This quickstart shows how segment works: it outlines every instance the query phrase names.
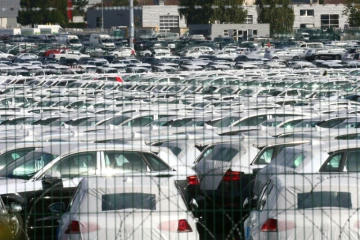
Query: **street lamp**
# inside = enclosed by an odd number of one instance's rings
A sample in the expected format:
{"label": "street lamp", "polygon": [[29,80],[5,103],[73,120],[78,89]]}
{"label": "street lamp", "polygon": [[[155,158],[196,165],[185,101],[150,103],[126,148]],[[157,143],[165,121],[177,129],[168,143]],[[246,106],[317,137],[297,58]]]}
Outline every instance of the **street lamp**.
{"label": "street lamp", "polygon": [[133,0],[129,0],[130,21],[129,38],[129,44],[131,48],[134,48],[134,15]]}
{"label": "street lamp", "polygon": [[101,29],[103,33],[104,30],[104,6],[103,2],[104,0],[101,1],[102,5],[102,26]]}

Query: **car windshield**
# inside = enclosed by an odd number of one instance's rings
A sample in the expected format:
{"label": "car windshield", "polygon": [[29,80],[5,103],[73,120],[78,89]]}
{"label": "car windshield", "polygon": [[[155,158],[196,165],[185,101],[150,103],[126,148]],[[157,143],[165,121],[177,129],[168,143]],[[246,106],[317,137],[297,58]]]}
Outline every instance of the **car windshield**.
{"label": "car windshield", "polygon": [[112,43],[113,42],[112,39],[108,38],[104,38],[100,40],[103,42],[101,43]]}
{"label": "car windshield", "polygon": [[33,151],[16,160],[8,165],[0,171],[0,177],[13,178],[29,180],[32,177],[40,170],[48,164],[58,156],[50,153],[39,151]]}
{"label": "car windshield", "polygon": [[[204,151],[203,155],[201,156],[199,161],[204,160],[220,161],[225,162],[229,162],[238,154],[239,150],[225,145],[220,144],[220,145],[213,146]],[[245,149],[242,148],[241,151],[245,153]]]}
{"label": "car windshield", "polygon": [[78,39],[69,39],[69,43],[71,44],[75,44],[80,43],[80,40]]}

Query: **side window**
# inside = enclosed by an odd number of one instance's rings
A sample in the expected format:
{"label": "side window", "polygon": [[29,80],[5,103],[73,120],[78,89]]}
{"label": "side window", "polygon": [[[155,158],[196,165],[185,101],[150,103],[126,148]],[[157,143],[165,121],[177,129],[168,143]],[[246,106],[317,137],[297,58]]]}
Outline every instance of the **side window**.
{"label": "side window", "polygon": [[147,116],[145,117],[141,117],[131,120],[127,122],[127,126],[139,127],[148,124],[154,120],[153,116]]}
{"label": "side window", "polygon": [[105,160],[105,167],[111,169],[115,172],[145,172],[147,171],[147,167],[143,159],[140,154],[136,152],[126,151],[106,151],[104,152]]}
{"label": "side window", "polygon": [[346,170],[348,172],[360,172],[360,151],[353,151],[348,153],[346,161],[344,170]]}
{"label": "side window", "polygon": [[35,148],[27,148],[25,149],[18,149],[7,152],[1,155],[0,156],[0,169],[19,158],[24,156],[31,151],[35,150]]}
{"label": "side window", "polygon": [[340,153],[333,155],[329,157],[329,158],[325,163],[321,169],[320,172],[338,172],[340,171],[341,161],[343,154],[344,153]]}
{"label": "side window", "polygon": [[96,152],[86,152],[84,153],[80,153],[72,155],[65,157],[55,164],[49,171],[55,171],[60,173],[62,178],[72,178],[80,176],[89,175],[94,175],[95,173],[97,161],[96,160]]}
{"label": "side window", "polygon": [[202,160],[206,158],[206,156],[207,156],[211,153],[212,153],[215,147],[216,146],[211,146],[211,147],[205,150],[204,151],[202,155],[200,156],[196,162],[200,162]]}
{"label": "side window", "polygon": [[152,154],[149,153],[145,153],[143,154],[149,163],[150,167],[153,171],[160,171],[173,170],[159,158]]}
{"label": "side window", "polygon": [[274,152],[275,148],[273,147],[271,148],[267,148],[261,153],[260,153],[261,155],[255,159],[254,164],[269,164],[271,162]]}
{"label": "side window", "polygon": [[245,119],[242,121],[241,120],[238,124],[234,125],[240,127],[243,126],[256,126],[260,124],[260,123],[265,121],[266,119],[267,121],[267,116],[263,115],[264,116],[258,116],[252,117]]}

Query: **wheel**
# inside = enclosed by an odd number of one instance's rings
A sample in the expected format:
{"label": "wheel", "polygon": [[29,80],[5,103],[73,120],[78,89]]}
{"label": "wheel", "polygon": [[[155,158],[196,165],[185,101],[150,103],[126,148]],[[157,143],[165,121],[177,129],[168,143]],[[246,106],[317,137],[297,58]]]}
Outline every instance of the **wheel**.
{"label": "wheel", "polygon": [[116,54],[113,56],[116,58],[118,58],[118,55]]}
{"label": "wheel", "polygon": [[10,219],[10,227],[12,234],[14,238],[12,239],[18,240],[23,239],[25,235],[24,222],[20,214],[15,213],[17,214],[12,214],[11,218]]}
{"label": "wheel", "polygon": [[271,59],[280,59],[278,57],[274,57]]}
{"label": "wheel", "polygon": [[152,56],[148,53],[147,53],[143,56],[148,57]]}
{"label": "wheel", "polygon": [[299,57],[298,56],[294,56],[293,59],[294,60],[299,60]]}

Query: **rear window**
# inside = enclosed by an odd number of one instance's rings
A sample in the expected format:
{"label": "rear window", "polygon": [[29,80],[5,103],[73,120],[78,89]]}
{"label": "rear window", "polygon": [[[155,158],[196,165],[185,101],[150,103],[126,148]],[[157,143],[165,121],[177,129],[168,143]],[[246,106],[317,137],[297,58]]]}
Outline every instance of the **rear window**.
{"label": "rear window", "polygon": [[298,209],[316,208],[325,207],[331,207],[348,208],[352,208],[351,195],[351,193],[347,192],[320,191],[322,192],[316,192],[300,193],[297,195],[298,199]]}
{"label": "rear window", "polygon": [[102,211],[116,210],[127,209],[137,209],[156,210],[156,195],[154,194],[142,193],[117,193],[115,194],[110,194],[102,195]]}
{"label": "rear window", "polygon": [[[206,160],[214,160],[218,161],[229,162],[238,154],[239,151],[240,150],[225,146],[215,146],[214,148],[210,148],[203,154],[203,158]],[[241,149],[243,150],[244,153],[245,151],[245,149]]]}

